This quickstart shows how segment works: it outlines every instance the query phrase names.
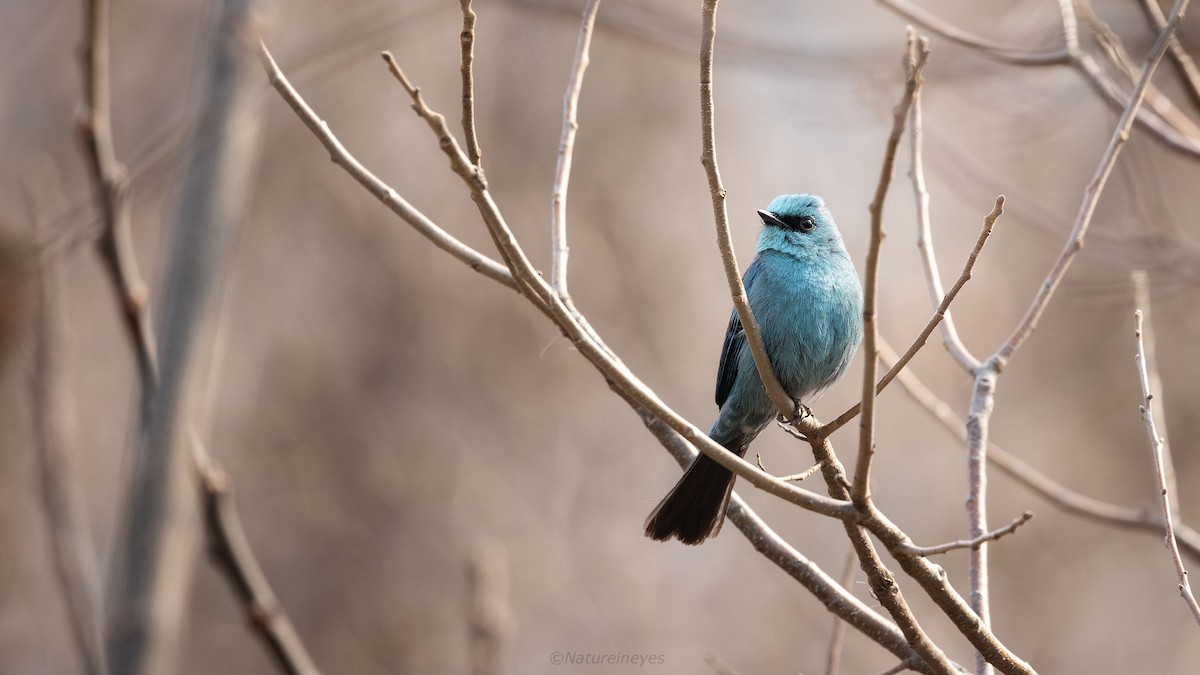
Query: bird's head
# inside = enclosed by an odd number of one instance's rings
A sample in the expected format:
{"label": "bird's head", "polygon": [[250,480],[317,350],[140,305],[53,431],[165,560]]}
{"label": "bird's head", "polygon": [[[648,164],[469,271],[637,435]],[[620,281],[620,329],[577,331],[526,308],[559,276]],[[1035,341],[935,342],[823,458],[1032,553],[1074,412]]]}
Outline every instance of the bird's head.
{"label": "bird's head", "polygon": [[781,195],[774,199],[766,209],[757,211],[765,227],[759,245],[759,250],[770,248],[793,254],[845,252],[845,248],[836,225],[830,212],[820,197],[808,194]]}

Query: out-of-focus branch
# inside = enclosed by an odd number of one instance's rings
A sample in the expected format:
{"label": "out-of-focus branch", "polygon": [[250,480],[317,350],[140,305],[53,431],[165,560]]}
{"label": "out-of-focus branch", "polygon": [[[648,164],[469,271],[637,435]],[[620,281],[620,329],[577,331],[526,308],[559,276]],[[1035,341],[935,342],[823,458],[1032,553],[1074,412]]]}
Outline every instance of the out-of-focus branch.
{"label": "out-of-focus branch", "polygon": [[563,118],[554,185],[552,193],[552,216],[551,239],[552,254],[551,271],[551,286],[569,303],[567,275],[569,248],[567,242],[567,219],[566,210],[568,189],[572,164],[575,139],[578,129],[578,105],[584,75],[589,62],[589,50],[600,0],[588,0],[583,12],[571,75],[563,100]]}
{"label": "out-of-focus branch", "polygon": [[[876,394],[880,393],[892,380],[902,373],[907,364],[927,342],[928,338],[945,315],[954,299],[972,276],[973,268],[999,217],[1003,212],[1004,198],[1001,194],[997,199],[992,211],[985,217],[981,232],[974,247],[971,252],[958,279],[942,299],[934,314],[904,355],[894,361],[888,371],[878,382],[875,389]],[[828,436],[853,418],[862,409],[859,402],[830,422],[821,426],[818,433],[824,436]]]}
{"label": "out-of-focus branch", "polygon": [[[1076,15],[1089,30],[1111,64],[1130,82],[1134,82],[1137,74],[1136,68],[1119,35],[1096,14],[1089,0],[1073,0],[1073,9]],[[1146,89],[1145,106],[1153,112],[1175,131],[1187,138],[1200,140],[1200,127],[1188,117],[1165,95],[1151,82]],[[1098,69],[1089,63],[1087,72],[1096,83],[1104,79],[1103,86],[1107,88],[1116,86],[1104,72],[1091,73]],[[1113,99],[1119,102],[1123,98],[1123,94]],[[1162,28],[1153,29],[1156,35]]]}
{"label": "out-of-focus branch", "polygon": [[109,4],[107,0],[84,0],[84,29],[81,53],[83,76],[83,108],[76,127],[84,148],[96,202],[102,218],[102,227],[97,242],[98,250],[116,294],[126,328],[138,362],[141,385],[142,415],[147,414],[158,373],[157,355],[150,315],[149,293],[138,270],[131,232],[127,173],[117,158],[112,136],[109,77]]}
{"label": "out-of-focus branch", "polygon": [[[923,120],[920,91],[914,94],[910,123],[911,163],[909,173],[917,206],[918,234],[916,244],[921,260],[931,303],[936,306],[945,295],[932,241],[930,210],[930,196],[927,190],[923,165]],[[950,355],[968,372],[972,372],[980,365],[978,360],[966,347],[959,336],[952,316],[947,309],[941,325],[943,344]]]}
{"label": "out-of-focus branch", "polygon": [[1118,157],[1128,138],[1131,127],[1144,98],[1147,87],[1165,52],[1166,47],[1179,24],[1189,0],[1177,0],[1170,19],[1147,56],[1146,62],[1133,93],[1125,108],[1094,174],[1085,191],[1074,225],[1066,243],[1017,328],[996,354],[1001,364],[1011,358],[1033,332],[1050,299],[1082,246],[1097,204]]}
{"label": "out-of-focus branch", "polygon": [[[827,649],[826,666],[826,675],[837,675],[840,665],[846,631],[846,623],[839,617],[835,616]],[[853,582],[856,557],[853,547],[847,549],[841,578],[839,582],[843,588],[849,588]]]}
{"label": "out-of-focus branch", "polygon": [[783,387],[774,371],[764,345],[760,328],[753,314],[742,280],[731,237],[725,200],[726,192],[721,180],[716,157],[713,94],[713,59],[716,31],[716,13],[718,0],[704,0],[702,7],[702,34],[700,48],[700,93],[702,144],[701,162],[707,177],[714,214],[718,245],[733,304],[743,328],[746,340],[767,395],[783,416],[788,419],[795,415],[797,405]]}
{"label": "out-of-focus branch", "polygon": [[[1179,73],[1181,81],[1187,94],[1196,108],[1200,110],[1200,70],[1192,58],[1183,47],[1177,36],[1172,36],[1168,48],[1168,54]],[[1152,31],[1158,33],[1164,30],[1167,22],[1157,0],[1138,0],[1142,8]]]}
{"label": "out-of-focus branch", "polygon": [[516,620],[513,613],[509,596],[510,576],[510,565],[507,550],[501,542],[486,537],[476,542],[467,564],[466,572],[468,591],[467,617],[470,635],[473,675],[502,675],[507,672],[506,661],[516,629]]}
{"label": "out-of-focus branch", "polygon": [[215,55],[208,79],[194,152],[190,159],[174,229],[164,307],[161,373],[151,412],[137,443],[137,456],[119,531],[111,579],[112,618],[107,639],[110,672],[126,675],[175,672],[194,564],[195,516],[194,470],[189,449],[189,420],[204,391],[204,373],[218,315],[217,288],[223,264],[229,257],[227,249],[249,187],[255,157],[258,123],[252,45],[255,15],[250,1],[232,0],[224,4],[215,32]]}
{"label": "out-of-focus branch", "polygon": [[1138,309],[1135,313],[1135,336],[1137,344],[1136,361],[1143,398],[1139,410],[1149,436],[1160,496],[1164,527],[1165,541],[1179,580],[1179,590],[1197,623],[1200,624],[1200,607],[1189,583],[1187,571],[1182,560],[1174,531],[1173,515],[1164,464],[1169,452],[1165,437],[1158,434],[1152,410],[1154,395],[1150,388],[1150,384],[1146,362],[1146,354],[1142,338],[1143,314]]}
{"label": "out-of-focus branch", "polygon": [[[1092,56],[1081,48],[1078,39],[1078,26],[1071,0],[1059,0],[1063,24],[1064,46],[1056,50],[1036,50],[999,44],[971,34],[905,0],[879,0],[885,6],[928,31],[972,49],[987,57],[1012,65],[1029,66],[1069,65],[1077,71],[1091,88],[1115,111],[1123,111],[1129,106],[1132,96],[1127,96],[1120,86],[1109,77]],[[1200,157],[1200,138],[1188,134],[1186,130],[1195,126],[1188,122],[1156,91],[1150,91],[1149,97],[1156,110],[1138,109],[1133,120],[1169,147],[1195,158]]]}
{"label": "out-of-focus branch", "polygon": [[901,554],[920,556],[928,556],[941,554],[960,549],[976,547],[985,542],[997,540],[1006,535],[1014,532],[1019,527],[1033,518],[1035,513],[1027,510],[1007,525],[998,529],[970,539],[963,539],[943,544],[925,547],[912,545],[899,547],[897,552]]}
{"label": "out-of-focus branch", "polygon": [[907,0],[878,0],[884,5],[901,16],[928,31],[963,46],[978,50],[997,60],[1016,65],[1045,65],[1067,63],[1068,53],[1066,49],[1044,50],[1037,50],[994,42],[959,28],[941,19]]}
{"label": "out-of-focus branch", "polygon": [[232,481],[220,464],[208,454],[193,432],[191,442],[200,482],[205,530],[208,536],[210,554],[218,569],[223,572],[246,612],[249,623],[267,648],[277,666],[287,675],[319,675],[319,671],[306,650],[284,608],[274,593],[252,550],[243,528],[234,497]]}
{"label": "out-of-focus branch", "polygon": [[[104,675],[106,671],[100,591],[99,567],[86,531],[82,487],[70,449],[70,431],[72,424],[71,402],[66,383],[64,337],[66,333],[65,284],[60,256],[37,256],[41,263],[38,274],[34,348],[31,389],[34,444],[37,450],[42,498],[51,554],[70,622],[73,637],[85,672],[89,675]],[[30,219],[35,223],[35,234],[41,235],[44,201],[39,184],[27,187]]]}
{"label": "out-of-focus branch", "polygon": [[877,336],[876,316],[878,308],[878,270],[882,241],[885,236],[882,219],[884,201],[891,182],[896,152],[909,116],[909,110],[923,81],[922,72],[930,54],[927,38],[918,39],[911,27],[908,31],[906,52],[903,63],[906,77],[904,94],[894,108],[893,125],[887,141],[879,178],[873,200],[870,205],[871,233],[864,275],[863,338],[864,366],[863,371],[859,444],[856,465],[850,497],[857,505],[870,500],[870,471],[875,451],[874,429],[875,417],[876,340]]}
{"label": "out-of-focus branch", "polygon": [[[999,446],[989,441],[987,456],[988,463],[1056,507],[1070,514],[1102,524],[1119,527],[1137,529],[1156,534],[1162,533],[1164,525],[1162,519],[1155,517],[1149,510],[1122,506],[1101,501],[1074,491],[1055,481]],[[940,422],[961,441],[966,441],[965,420],[954,414],[950,406],[938,397],[911,371],[905,369],[896,379],[910,397]],[[1200,562],[1200,533],[1180,523],[1176,528],[1176,534],[1184,550],[1193,561]],[[886,365],[894,363],[898,357],[886,343],[880,342],[880,359]]]}

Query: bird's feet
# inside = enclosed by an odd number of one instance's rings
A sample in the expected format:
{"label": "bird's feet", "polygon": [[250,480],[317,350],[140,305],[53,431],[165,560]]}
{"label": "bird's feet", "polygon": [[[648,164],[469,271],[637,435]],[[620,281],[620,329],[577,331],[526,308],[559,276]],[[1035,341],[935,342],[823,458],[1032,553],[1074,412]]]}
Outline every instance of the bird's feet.
{"label": "bird's feet", "polygon": [[808,441],[807,437],[795,428],[795,425],[806,418],[812,416],[812,412],[808,407],[797,400],[794,403],[794,408],[790,418],[781,414],[777,416],[777,422],[779,426],[792,435],[801,440]]}

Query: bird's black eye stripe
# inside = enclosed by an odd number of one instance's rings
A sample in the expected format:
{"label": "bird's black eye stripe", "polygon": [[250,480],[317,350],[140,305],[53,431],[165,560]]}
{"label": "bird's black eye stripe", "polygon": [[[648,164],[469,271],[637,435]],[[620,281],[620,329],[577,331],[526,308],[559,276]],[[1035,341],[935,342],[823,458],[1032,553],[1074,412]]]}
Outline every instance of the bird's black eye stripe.
{"label": "bird's black eye stripe", "polygon": [[809,232],[815,228],[816,222],[812,216],[808,215],[802,216],[787,216],[779,218],[787,228],[791,230],[803,232]]}

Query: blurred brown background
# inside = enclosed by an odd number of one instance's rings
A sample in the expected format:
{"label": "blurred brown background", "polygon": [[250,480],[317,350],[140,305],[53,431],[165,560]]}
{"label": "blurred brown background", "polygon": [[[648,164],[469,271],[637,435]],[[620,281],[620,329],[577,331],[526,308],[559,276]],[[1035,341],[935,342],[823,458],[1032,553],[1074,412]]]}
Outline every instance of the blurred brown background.
{"label": "blurred brown background", "polygon": [[[346,177],[273,91],[264,96],[262,155],[252,201],[239,235],[206,436],[237,482],[244,521],[265,570],[325,673],[457,673],[469,671],[466,562],[483,541],[506,550],[515,630],[506,659],[513,673],[622,673],[622,667],[551,665],[553,651],[663,655],[643,672],[706,673],[705,654],[715,654],[743,673],[819,672],[833,618],[800,587],[756,553],[732,528],[699,549],[653,543],[641,536],[642,518],[677,478],[678,467],[565,339],[525,302],[434,249]],[[604,338],[667,402],[703,428],[711,422],[714,372],[729,307],[701,165],[697,99],[698,3],[604,0],[583,93],[570,206],[572,295]],[[1100,204],[1088,243],[1029,343],[1003,373],[991,430],[994,441],[1076,490],[1117,503],[1156,508],[1151,458],[1138,410],[1129,270],[1149,269],[1170,439],[1179,473],[1183,520],[1200,524],[1197,440],[1198,166],[1136,130]],[[1069,67],[1006,67],[935,37],[924,97],[934,234],[946,279],[956,275],[996,194],[1007,195],[1008,209],[954,311],[967,347],[986,357],[1008,336],[1058,251],[1117,117]],[[826,197],[861,268],[870,201],[900,80],[905,22],[877,4],[761,1],[722,5],[716,70],[718,152],[743,265],[758,234],[754,210],[781,192],[813,191]],[[136,412],[135,365],[88,234],[97,221],[72,126],[78,100],[79,3],[9,3],[0,10],[0,200],[6,238],[29,235],[20,181],[49,167],[61,185],[51,222],[64,236],[71,326],[66,357],[76,418],[72,438],[99,560],[109,560]],[[1064,514],[994,471],[989,506],[996,525],[1031,507],[1038,519],[991,548],[994,630],[1041,672],[1194,672],[1200,642],[1158,536],[1105,528]],[[356,157],[449,231],[490,254],[491,244],[469,198],[377,55],[390,48],[433,106],[455,120],[458,107],[458,2],[276,2],[267,37],[283,69]],[[537,265],[548,265],[550,198],[561,108],[582,3],[551,0],[478,1],[477,98],[483,161],[498,203]],[[137,250],[153,290],[161,288],[164,222],[172,218],[215,13],[206,3],[117,2],[113,14],[113,111],[117,151],[132,173]],[[71,673],[79,668],[50,566],[30,436],[30,331],[15,300],[16,327],[5,340],[0,383],[0,673]],[[959,443],[894,385],[882,396],[875,494],[882,509],[923,545],[964,537],[965,458]],[[897,347],[905,347],[931,314],[914,246],[914,215],[904,147],[886,210],[881,332]],[[182,673],[260,673],[271,668],[221,577],[199,565]],[[1014,44],[1049,48],[1060,43],[1055,3],[1027,1],[975,9],[944,0],[921,4],[966,28]],[[741,491],[775,529],[833,575],[839,574],[847,547],[840,526],[749,490]],[[971,383],[933,339],[911,368],[962,414]],[[972,661],[968,646],[915,585],[900,581],[930,635],[962,664]],[[1097,2],[1097,9],[1139,58],[1153,41],[1134,2]],[[783,474],[809,466],[807,448],[774,431],[754,445],[770,470]],[[893,665],[890,655],[851,631],[842,672],[874,673]],[[827,420],[855,402],[861,364],[812,408]],[[1155,81],[1196,119],[1166,62]],[[1195,11],[1180,30],[1186,48],[1200,52],[1200,18]],[[964,554],[940,557],[961,590],[966,582]],[[843,460],[853,457],[854,425],[834,438]],[[20,295],[20,273],[0,293]]]}

